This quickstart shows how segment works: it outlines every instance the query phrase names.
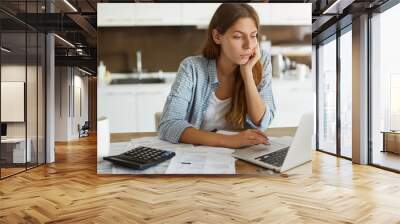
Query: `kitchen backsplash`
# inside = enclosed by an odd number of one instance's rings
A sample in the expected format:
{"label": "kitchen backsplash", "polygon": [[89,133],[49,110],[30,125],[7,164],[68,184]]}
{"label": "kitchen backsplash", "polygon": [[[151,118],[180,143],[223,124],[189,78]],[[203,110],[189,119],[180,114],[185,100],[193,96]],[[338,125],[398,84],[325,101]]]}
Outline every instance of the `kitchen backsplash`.
{"label": "kitchen backsplash", "polygon": [[[181,61],[188,56],[200,54],[202,48],[206,37],[206,30],[188,26],[182,27],[170,26],[172,27],[126,27],[98,28],[98,61],[102,60],[110,72],[131,72],[136,66],[136,51],[141,50],[142,66],[144,71],[154,72],[160,70],[170,72],[176,72]],[[262,27],[261,34],[266,34],[273,44],[300,44],[309,43],[311,46],[311,36],[301,34],[305,31],[297,26],[276,26],[272,27]],[[299,58],[296,60],[302,63],[310,64],[310,58]]]}
{"label": "kitchen backsplash", "polygon": [[200,52],[205,34],[205,30],[199,30],[195,28],[169,27],[150,27],[140,28],[137,27],[133,28],[100,28],[98,34],[98,59],[103,60],[109,71],[114,72],[128,72],[136,68],[136,50],[140,50],[142,55],[142,68],[145,70],[156,71],[160,70],[173,72],[177,70],[180,61],[186,57]]}

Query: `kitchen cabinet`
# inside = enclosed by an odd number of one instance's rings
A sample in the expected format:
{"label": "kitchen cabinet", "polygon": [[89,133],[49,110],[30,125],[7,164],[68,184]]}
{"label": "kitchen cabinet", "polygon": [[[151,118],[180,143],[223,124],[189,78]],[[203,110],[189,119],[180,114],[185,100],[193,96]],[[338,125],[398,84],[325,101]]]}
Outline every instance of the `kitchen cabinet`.
{"label": "kitchen cabinet", "polygon": [[177,3],[165,3],[161,4],[147,3],[137,3],[134,13],[134,22],[135,26],[166,26],[181,25],[181,4]]}
{"label": "kitchen cabinet", "polygon": [[134,21],[134,12],[136,8],[135,4],[127,3],[117,3],[119,4],[111,3],[100,3],[102,4],[98,4],[97,8],[98,12],[97,21],[97,25],[100,27],[107,27],[132,26],[135,24]]}
{"label": "kitchen cabinet", "polygon": [[137,131],[144,132],[152,132],[156,131],[155,120],[155,114],[158,112],[162,112],[169,91],[161,90],[153,92],[137,92],[136,94],[137,108],[136,106],[137,118]]}
{"label": "kitchen cabinet", "polygon": [[129,3],[102,3],[98,5],[98,12],[97,23],[99,27],[103,27],[134,26],[166,26],[181,25],[181,4],[177,3],[165,3],[161,4],[147,3],[137,3],[133,4]]}
{"label": "kitchen cabinet", "polygon": [[119,85],[109,85],[98,89],[98,117],[105,117],[109,119],[110,132],[113,133],[138,132],[149,132],[156,131],[155,122],[155,114],[158,112],[162,112],[165,102],[170,90],[172,83],[166,83],[162,84],[141,84]]}
{"label": "kitchen cabinet", "polygon": [[100,99],[102,104],[102,108],[99,108],[101,115],[107,117],[110,123],[110,133],[131,132],[137,130],[136,119],[136,109],[135,104],[136,100],[136,96],[134,92],[128,91],[115,91],[115,92],[111,89],[102,94]]}
{"label": "kitchen cabinet", "polygon": [[272,90],[276,108],[275,117],[269,127],[294,127],[298,126],[302,115],[312,110],[313,101],[314,95],[313,88],[313,84],[311,78],[307,78],[303,80],[295,79],[288,79],[272,78]]}
{"label": "kitchen cabinet", "polygon": [[[208,26],[213,14],[221,3],[164,3],[160,4],[150,3],[98,3],[98,9],[97,24],[99,27],[128,26],[199,26],[204,28]],[[264,3],[249,3],[257,12],[260,19],[260,25],[311,25],[311,3],[307,4],[301,3],[291,3],[289,8],[287,4],[281,3],[266,4]],[[283,8],[286,13],[281,13]]]}
{"label": "kitchen cabinet", "polygon": [[[269,4],[261,3],[249,3],[257,12],[261,25],[311,25],[312,17],[311,7],[311,3],[307,4],[303,3],[291,3],[289,8],[287,3],[275,3]],[[286,10],[282,13],[282,9]]]}
{"label": "kitchen cabinet", "polygon": [[208,26],[209,22],[210,22],[213,15],[216,10],[221,3],[214,3],[200,4],[186,3],[182,3],[182,17],[181,21],[182,21],[181,25],[191,25],[204,26]]}

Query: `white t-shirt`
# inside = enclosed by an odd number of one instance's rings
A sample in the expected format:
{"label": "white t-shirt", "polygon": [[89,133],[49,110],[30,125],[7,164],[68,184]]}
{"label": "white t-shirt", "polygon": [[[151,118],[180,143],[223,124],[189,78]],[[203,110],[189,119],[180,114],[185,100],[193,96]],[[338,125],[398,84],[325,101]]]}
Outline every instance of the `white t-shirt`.
{"label": "white t-shirt", "polygon": [[212,131],[216,129],[219,130],[230,129],[230,125],[227,122],[225,118],[226,113],[229,111],[231,104],[231,98],[230,98],[223,100],[218,99],[214,92],[212,92],[209,104],[205,113],[205,116],[203,121],[201,125],[201,129],[207,131]]}

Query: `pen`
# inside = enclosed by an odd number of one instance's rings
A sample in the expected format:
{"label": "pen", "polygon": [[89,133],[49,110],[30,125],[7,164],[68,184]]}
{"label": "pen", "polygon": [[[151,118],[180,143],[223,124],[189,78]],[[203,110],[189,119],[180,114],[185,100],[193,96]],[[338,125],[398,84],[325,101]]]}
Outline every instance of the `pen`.
{"label": "pen", "polygon": [[192,164],[189,162],[181,162],[181,164]]}

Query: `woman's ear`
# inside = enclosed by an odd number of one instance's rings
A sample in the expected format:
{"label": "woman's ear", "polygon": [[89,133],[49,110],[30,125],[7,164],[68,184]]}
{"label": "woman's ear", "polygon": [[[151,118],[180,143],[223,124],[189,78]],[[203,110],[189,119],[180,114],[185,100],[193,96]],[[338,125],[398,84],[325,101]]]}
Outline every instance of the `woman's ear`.
{"label": "woman's ear", "polygon": [[212,32],[212,36],[214,41],[217,45],[221,44],[221,34],[215,29],[213,29]]}

